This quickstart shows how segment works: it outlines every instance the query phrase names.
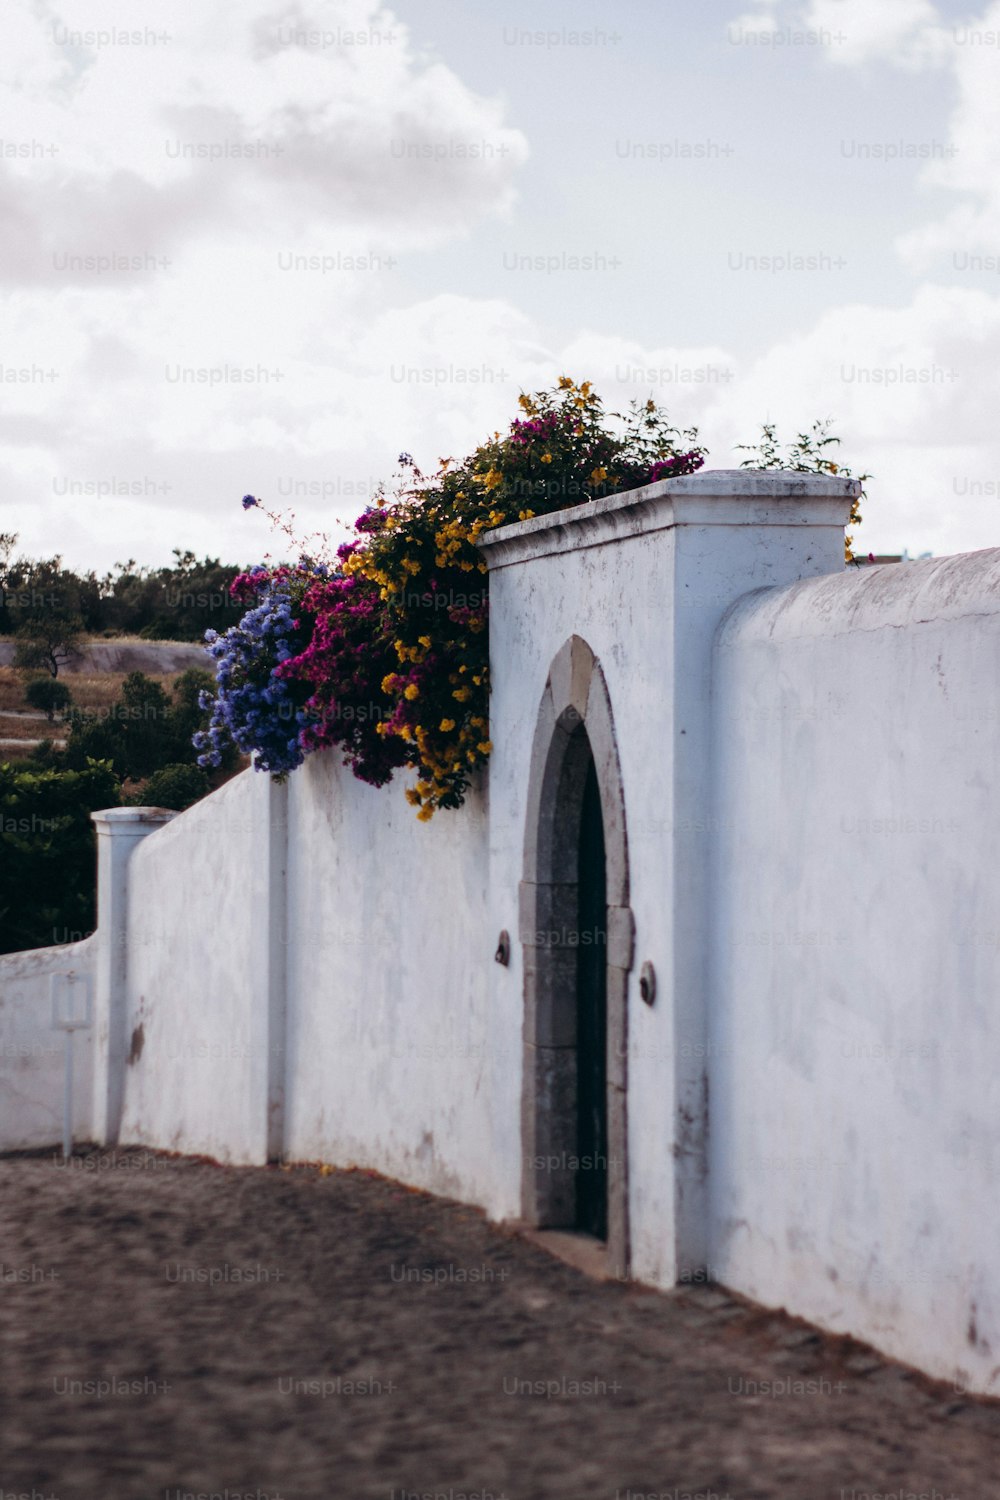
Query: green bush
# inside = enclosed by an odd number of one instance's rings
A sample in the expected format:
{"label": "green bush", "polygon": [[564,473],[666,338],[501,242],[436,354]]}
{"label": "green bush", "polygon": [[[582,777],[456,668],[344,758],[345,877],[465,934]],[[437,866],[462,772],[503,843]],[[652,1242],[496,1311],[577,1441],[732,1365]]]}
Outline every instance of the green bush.
{"label": "green bush", "polygon": [[154,772],[141,792],[133,799],[136,805],[159,807],[181,811],[207,795],[210,789],[209,779],[205,772],[196,765],[176,763],[161,768]]}
{"label": "green bush", "polygon": [[68,941],[92,932],[96,919],[96,875],[95,834],[90,812],[120,805],[119,783],[110,763],[90,761],[80,770],[55,770],[35,765],[0,763],[0,952],[13,952]]}
{"label": "green bush", "polygon": [[48,677],[39,677],[28,682],[25,692],[25,699],[29,706],[44,712],[51,722],[54,718],[56,713],[67,709],[73,702],[72,694],[67,686],[56,678]]}
{"label": "green bush", "polygon": [[197,690],[211,680],[206,673],[194,672],[198,685],[186,685],[187,672],[177,681],[178,695],[174,702],[159,684],[140,672],[133,672],[123,681],[118,700],[100,713],[74,711],[71,722],[64,763],[71,768],[81,768],[90,758],[110,759],[120,778],[136,781],[144,780],[160,769],[187,760],[193,765],[196,753],[191,743],[192,733],[204,721],[205,713],[197,707]]}

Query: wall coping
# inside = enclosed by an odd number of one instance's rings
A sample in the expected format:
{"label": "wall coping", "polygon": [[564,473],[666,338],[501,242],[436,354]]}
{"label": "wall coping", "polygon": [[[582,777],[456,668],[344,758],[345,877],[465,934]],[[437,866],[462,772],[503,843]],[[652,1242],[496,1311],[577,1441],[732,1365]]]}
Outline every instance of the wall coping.
{"label": "wall coping", "polygon": [[99,829],[104,828],[113,833],[117,831],[128,833],[135,833],[137,824],[146,827],[164,825],[179,815],[175,810],[155,807],[128,807],[93,811],[90,816]]}
{"label": "wall coping", "polygon": [[966,618],[972,615],[996,617],[1000,612],[1000,547],[938,558],[857,568],[847,567],[843,572],[752,591],[735,602],[720,626],[716,647],[723,650],[751,641],[776,641],[835,636],[851,632],[895,628]]}
{"label": "wall coping", "polygon": [[718,469],[674,478],[485,532],[478,543],[491,570],[538,557],[602,545],[606,543],[684,525],[846,527],[852,501],[861,494],[861,482],[843,477],[805,474],[789,470],[768,471]]}

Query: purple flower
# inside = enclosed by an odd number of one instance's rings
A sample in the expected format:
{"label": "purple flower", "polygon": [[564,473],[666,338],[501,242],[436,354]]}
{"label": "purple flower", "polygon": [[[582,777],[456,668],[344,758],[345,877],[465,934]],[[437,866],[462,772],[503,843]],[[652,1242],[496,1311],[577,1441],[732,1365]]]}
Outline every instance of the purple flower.
{"label": "purple flower", "polygon": [[245,510],[256,507],[259,503],[256,497],[251,494],[245,494],[242,499],[242,505]]}

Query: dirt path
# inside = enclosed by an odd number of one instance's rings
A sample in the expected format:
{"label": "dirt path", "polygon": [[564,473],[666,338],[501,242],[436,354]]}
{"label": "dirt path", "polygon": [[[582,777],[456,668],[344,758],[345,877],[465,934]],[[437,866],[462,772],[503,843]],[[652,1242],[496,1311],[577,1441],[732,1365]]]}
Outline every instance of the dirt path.
{"label": "dirt path", "polygon": [[182,1500],[198,1494],[226,1500],[413,1500],[501,1500],[688,1500],[870,1500],[987,1500],[998,1492],[1000,1408],[965,1400],[853,1346],[705,1288],[667,1296],[591,1281],[463,1208],[360,1173],[230,1168],[136,1152],[78,1159],[70,1169],[38,1157],[0,1159],[0,1489],[66,1500]]}

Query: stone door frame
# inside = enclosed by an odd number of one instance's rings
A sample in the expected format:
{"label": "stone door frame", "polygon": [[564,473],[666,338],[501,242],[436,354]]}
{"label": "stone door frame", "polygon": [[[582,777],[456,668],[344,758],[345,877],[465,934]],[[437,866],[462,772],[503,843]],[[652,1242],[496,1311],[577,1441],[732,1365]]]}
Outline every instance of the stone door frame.
{"label": "stone door frame", "polygon": [[634,951],[634,923],[629,901],[628,853],[623,788],[609,693],[600,665],[586,641],[574,634],[552,661],[537,718],[530,765],[520,906],[520,935],[524,966],[522,1125],[522,1217],[534,1227],[568,1227],[575,1218],[575,1172],[566,1161],[576,1142],[576,945],[559,940],[577,926],[577,834],[584,781],[591,754],[596,768],[604,829],[607,890],[607,1054],[608,1260],[612,1274],[625,1278],[629,1265],[627,1138],[627,992]]}

